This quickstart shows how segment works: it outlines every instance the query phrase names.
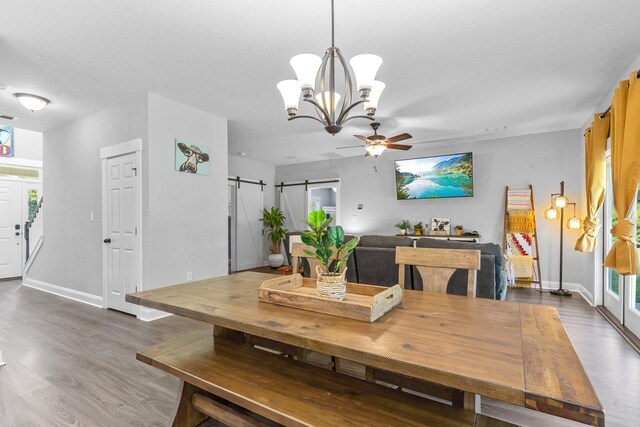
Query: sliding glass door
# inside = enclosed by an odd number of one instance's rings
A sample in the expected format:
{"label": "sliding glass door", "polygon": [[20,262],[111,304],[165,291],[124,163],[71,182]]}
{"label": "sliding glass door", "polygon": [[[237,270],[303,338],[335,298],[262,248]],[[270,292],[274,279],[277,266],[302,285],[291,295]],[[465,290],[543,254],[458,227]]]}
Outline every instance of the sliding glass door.
{"label": "sliding glass door", "polygon": [[[612,315],[623,325],[636,335],[640,337],[640,284],[636,276],[621,276],[614,270],[604,267],[604,281],[603,304]],[[618,216],[614,208],[611,178],[611,163],[610,154],[607,153],[607,189],[604,210],[604,246],[606,256],[616,239],[609,231],[618,221]],[[633,216],[636,220],[636,241],[640,241],[640,210],[638,205],[640,201],[640,191],[636,198],[636,204],[633,209]]]}

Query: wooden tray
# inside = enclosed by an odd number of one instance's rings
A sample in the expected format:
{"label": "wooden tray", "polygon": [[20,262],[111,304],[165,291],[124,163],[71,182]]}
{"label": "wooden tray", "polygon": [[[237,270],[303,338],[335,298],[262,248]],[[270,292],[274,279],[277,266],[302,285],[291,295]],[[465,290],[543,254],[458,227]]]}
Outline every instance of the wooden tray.
{"label": "wooden tray", "polygon": [[386,287],[351,283],[347,283],[347,292],[343,301],[334,300],[318,296],[316,292],[316,279],[303,278],[299,273],[289,276],[278,277],[264,281],[260,287],[258,297],[259,301],[348,318],[369,322],[373,322],[402,302],[402,288],[398,285]]}

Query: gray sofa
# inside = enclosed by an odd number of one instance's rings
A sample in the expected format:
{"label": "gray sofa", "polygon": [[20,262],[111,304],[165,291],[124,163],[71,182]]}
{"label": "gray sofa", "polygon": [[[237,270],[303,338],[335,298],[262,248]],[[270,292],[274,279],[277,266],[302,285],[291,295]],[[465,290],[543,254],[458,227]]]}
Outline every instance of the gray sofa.
{"label": "gray sofa", "polygon": [[[359,244],[356,248],[352,256],[351,265],[354,271],[347,270],[347,276],[357,282],[375,285],[390,286],[398,283],[398,267],[395,263],[395,248],[398,246],[404,246],[408,247],[413,246],[413,240],[407,237],[391,236],[364,235],[360,239]],[[411,269],[407,266],[405,269],[405,283],[411,284]]]}

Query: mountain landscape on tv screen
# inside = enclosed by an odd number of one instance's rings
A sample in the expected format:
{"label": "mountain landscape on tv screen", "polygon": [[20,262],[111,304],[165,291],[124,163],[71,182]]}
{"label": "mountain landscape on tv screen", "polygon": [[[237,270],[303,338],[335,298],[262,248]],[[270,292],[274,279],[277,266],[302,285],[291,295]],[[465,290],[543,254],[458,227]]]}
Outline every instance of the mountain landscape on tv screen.
{"label": "mountain landscape on tv screen", "polygon": [[405,160],[396,161],[395,172],[397,196],[398,200],[409,199],[465,197],[473,197],[473,168],[472,153],[462,153],[458,154]]}

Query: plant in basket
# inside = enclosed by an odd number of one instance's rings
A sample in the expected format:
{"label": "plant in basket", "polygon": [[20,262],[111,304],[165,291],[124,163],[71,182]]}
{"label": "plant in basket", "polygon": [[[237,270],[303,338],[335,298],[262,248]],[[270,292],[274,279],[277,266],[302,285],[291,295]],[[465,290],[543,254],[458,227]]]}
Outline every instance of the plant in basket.
{"label": "plant in basket", "polygon": [[327,218],[325,212],[321,210],[316,210],[309,213],[306,223],[311,230],[302,234],[301,239],[303,243],[313,248],[316,251],[304,250],[305,254],[320,261],[322,268],[316,267],[317,279],[317,291],[320,296],[342,300],[346,292],[346,269],[340,270],[358,244],[358,239],[354,238],[345,242],[345,235],[341,226],[330,227],[333,218]]}

